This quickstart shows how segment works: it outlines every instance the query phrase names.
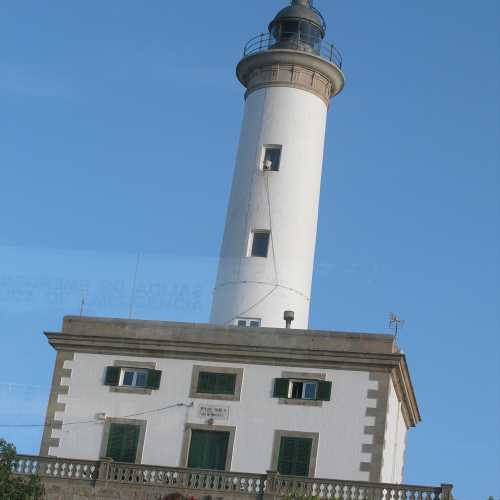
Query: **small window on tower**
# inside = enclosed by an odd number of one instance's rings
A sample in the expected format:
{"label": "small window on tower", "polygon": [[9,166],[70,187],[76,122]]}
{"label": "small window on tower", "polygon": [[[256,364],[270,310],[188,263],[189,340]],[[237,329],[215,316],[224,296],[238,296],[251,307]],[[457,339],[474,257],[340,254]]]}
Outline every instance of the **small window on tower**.
{"label": "small window on tower", "polygon": [[236,321],[236,325],[239,327],[247,327],[256,328],[261,326],[261,320],[256,318],[238,318]]}
{"label": "small window on tower", "polygon": [[264,230],[257,230],[252,232],[250,257],[261,257],[266,258],[268,255],[268,251],[270,236],[270,231]]}
{"label": "small window on tower", "polygon": [[281,154],[281,146],[276,146],[264,146],[263,162],[262,166],[262,170],[267,171],[279,171],[280,166]]}

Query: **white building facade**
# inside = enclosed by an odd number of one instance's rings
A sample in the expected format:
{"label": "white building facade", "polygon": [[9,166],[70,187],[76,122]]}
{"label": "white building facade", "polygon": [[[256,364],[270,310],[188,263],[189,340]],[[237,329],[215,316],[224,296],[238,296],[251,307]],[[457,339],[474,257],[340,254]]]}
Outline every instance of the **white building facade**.
{"label": "white building facade", "polygon": [[[205,468],[262,474],[269,470],[313,477],[333,477],[352,480],[401,483],[407,430],[419,422],[419,414],[408,373],[404,355],[396,351],[393,337],[384,335],[259,328],[220,327],[208,325],[77,317],[66,317],[61,332],[46,334],[58,354],[41,455],[96,460],[110,456],[118,461],[176,467]],[[291,452],[305,455],[286,457],[286,443],[301,448]],[[211,444],[204,441],[210,435],[221,440]],[[233,379],[227,384],[217,382],[217,377]],[[119,429],[130,431],[130,435],[119,435]],[[201,457],[195,456],[204,445]]]}

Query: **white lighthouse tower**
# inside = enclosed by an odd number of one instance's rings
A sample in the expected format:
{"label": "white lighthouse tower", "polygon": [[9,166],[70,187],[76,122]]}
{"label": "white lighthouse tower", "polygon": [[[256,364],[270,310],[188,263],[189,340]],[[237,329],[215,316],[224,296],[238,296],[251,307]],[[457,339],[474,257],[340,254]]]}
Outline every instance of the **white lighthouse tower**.
{"label": "white lighthouse tower", "polygon": [[248,326],[284,327],[284,311],[289,321],[294,317],[294,328],[307,329],[309,312],[327,112],[331,98],[342,90],[344,83],[340,56],[333,46],[325,42],[326,25],[320,12],[313,7],[311,0],[292,0],[291,5],[281,10],[269,25],[269,33],[259,35],[246,44],[243,58],[237,66],[237,78],[247,88],[244,115],[211,313],[211,322],[216,324]]}

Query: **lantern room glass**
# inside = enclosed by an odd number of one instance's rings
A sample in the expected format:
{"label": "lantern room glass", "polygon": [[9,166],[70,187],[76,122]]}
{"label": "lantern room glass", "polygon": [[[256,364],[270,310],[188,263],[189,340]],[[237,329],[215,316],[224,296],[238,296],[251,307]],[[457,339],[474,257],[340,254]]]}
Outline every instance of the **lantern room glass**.
{"label": "lantern room glass", "polygon": [[275,24],[271,32],[272,40],[271,49],[274,48],[301,50],[318,54],[320,53],[322,34],[319,28],[310,22],[304,21],[282,21]]}

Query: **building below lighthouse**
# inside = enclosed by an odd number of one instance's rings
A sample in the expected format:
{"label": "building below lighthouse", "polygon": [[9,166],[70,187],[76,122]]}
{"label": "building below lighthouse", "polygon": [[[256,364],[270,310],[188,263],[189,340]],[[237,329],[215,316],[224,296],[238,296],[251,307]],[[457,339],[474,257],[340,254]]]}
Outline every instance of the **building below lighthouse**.
{"label": "building below lighthouse", "polygon": [[314,498],[380,500],[417,498],[451,500],[451,486],[414,486],[402,484],[408,431],[419,423],[421,418],[405,355],[400,351],[393,335],[310,330],[308,323],[327,111],[344,86],[340,55],[325,39],[326,22],[310,0],[294,0],[270,22],[268,32],[250,40],[237,67],[237,77],[246,89],[244,115],[220,258],[210,323],[203,324],[66,316],[60,332],[45,332],[57,355],[39,457],[19,456],[14,470],[20,475],[36,472],[42,476],[49,500],[133,498],[137,500],[160,500],[175,492],[189,498]]}

